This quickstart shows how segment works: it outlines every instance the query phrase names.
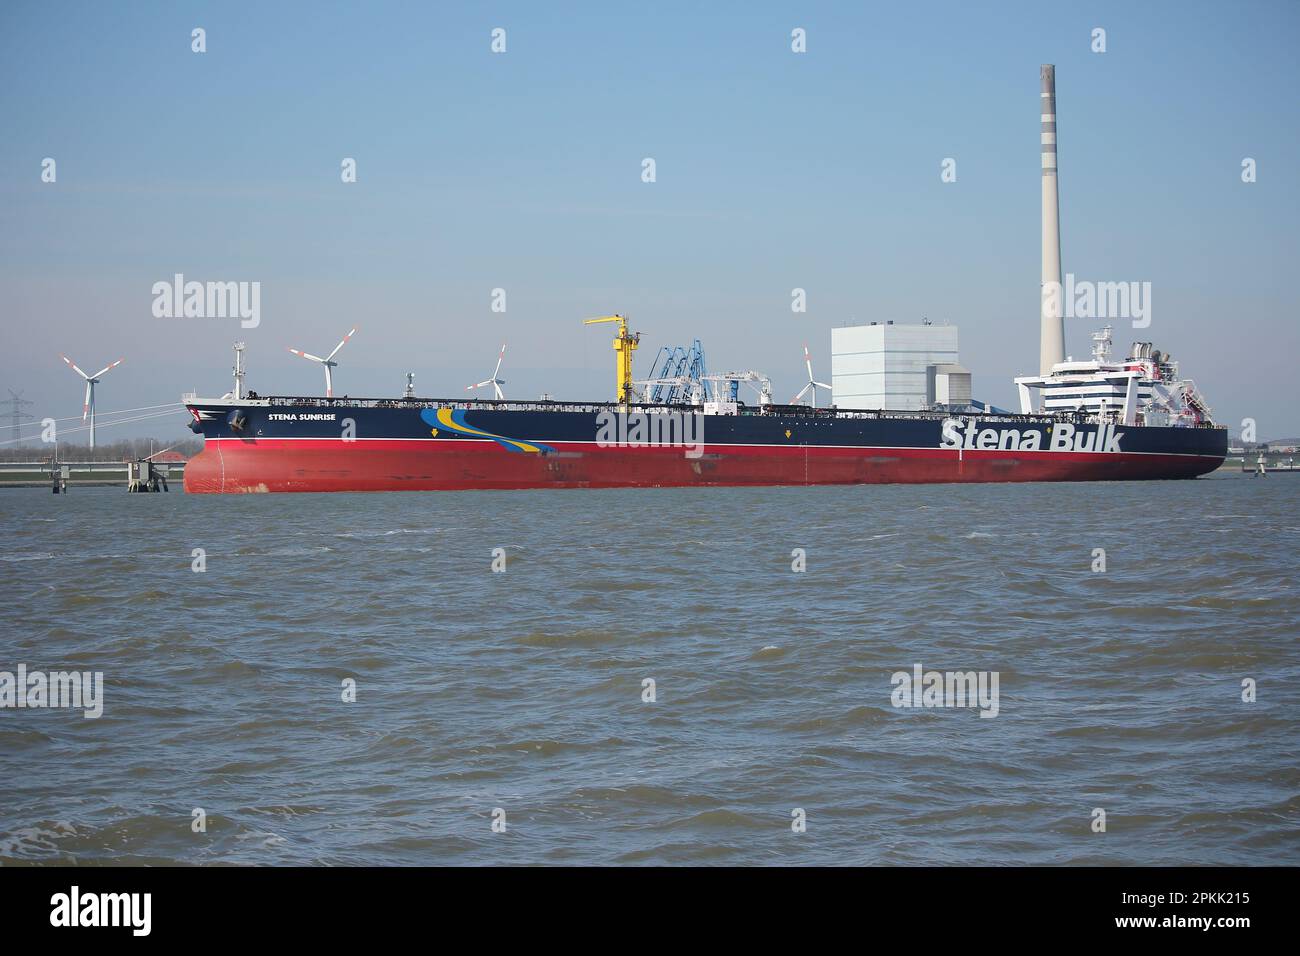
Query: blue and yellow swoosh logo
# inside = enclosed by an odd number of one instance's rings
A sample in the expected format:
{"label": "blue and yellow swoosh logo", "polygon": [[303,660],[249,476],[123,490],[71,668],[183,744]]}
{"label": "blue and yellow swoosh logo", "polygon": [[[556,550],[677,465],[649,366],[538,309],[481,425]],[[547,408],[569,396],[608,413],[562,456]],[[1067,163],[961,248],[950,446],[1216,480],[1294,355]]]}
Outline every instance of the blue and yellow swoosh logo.
{"label": "blue and yellow swoosh logo", "polygon": [[421,410],[421,418],[425,423],[435,428],[442,427],[454,433],[479,438],[489,439],[514,452],[549,453],[556,451],[552,447],[539,443],[532,443],[502,436],[473,427],[465,420],[466,410],[458,409],[439,408]]}

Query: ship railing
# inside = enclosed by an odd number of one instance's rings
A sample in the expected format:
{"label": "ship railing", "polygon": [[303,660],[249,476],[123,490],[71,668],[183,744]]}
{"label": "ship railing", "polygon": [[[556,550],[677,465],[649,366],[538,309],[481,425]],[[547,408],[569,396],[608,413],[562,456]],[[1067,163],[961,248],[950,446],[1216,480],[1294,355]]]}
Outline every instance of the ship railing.
{"label": "ship railing", "polygon": [[[555,400],[530,401],[477,399],[367,398],[258,395],[256,401],[260,404],[294,407],[336,407],[388,409],[406,409],[445,408],[462,410],[599,413],[603,411],[676,412],[684,414],[701,413],[701,407],[693,404],[578,402]],[[1060,411],[1040,414],[992,413],[978,411],[815,408],[804,405],[748,405],[742,402],[738,404],[737,415],[830,420],[895,420],[940,421],[950,418],[972,418],[988,423],[1029,424],[1050,422],[1087,423],[1099,424],[1104,421],[1100,416],[1077,411]],[[1191,427],[1220,427],[1209,421]]]}

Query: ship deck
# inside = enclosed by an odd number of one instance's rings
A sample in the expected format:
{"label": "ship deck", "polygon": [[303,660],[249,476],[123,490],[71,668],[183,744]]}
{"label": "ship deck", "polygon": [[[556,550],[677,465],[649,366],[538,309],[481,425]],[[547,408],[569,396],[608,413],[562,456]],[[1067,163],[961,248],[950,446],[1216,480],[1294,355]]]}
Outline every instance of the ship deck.
{"label": "ship deck", "polygon": [[[407,409],[443,408],[473,410],[598,414],[604,411],[627,412],[697,414],[702,412],[701,406],[686,404],[674,405],[654,403],[578,402],[554,400],[507,400],[428,398],[370,398],[299,396],[247,396],[239,400],[228,397],[205,399],[190,394],[183,397],[185,405],[252,406],[257,407]],[[977,418],[980,422],[1017,424],[1076,423],[1096,421],[1095,416],[1069,411],[1035,414],[975,411],[814,408],[809,406],[776,404],[761,406],[739,403],[735,415],[809,419],[942,421],[954,417]],[[1209,423],[1202,423],[1198,428],[1222,427]]]}

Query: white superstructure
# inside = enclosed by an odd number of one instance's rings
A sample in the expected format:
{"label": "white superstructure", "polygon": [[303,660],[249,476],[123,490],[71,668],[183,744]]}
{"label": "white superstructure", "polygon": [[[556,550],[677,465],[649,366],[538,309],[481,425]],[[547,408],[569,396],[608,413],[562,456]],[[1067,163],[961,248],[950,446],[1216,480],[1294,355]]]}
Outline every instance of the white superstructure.
{"label": "white superstructure", "polygon": [[1066,361],[1055,364],[1048,375],[1019,377],[1014,380],[1017,385],[1022,413],[1045,412],[1077,412],[1102,421],[1112,421],[1130,425],[1195,425],[1212,420],[1211,410],[1191,380],[1179,378],[1179,364],[1147,342],[1134,343],[1129,356],[1119,363],[1111,360],[1112,330],[1109,326],[1093,335],[1094,343],[1092,360],[1082,362]]}

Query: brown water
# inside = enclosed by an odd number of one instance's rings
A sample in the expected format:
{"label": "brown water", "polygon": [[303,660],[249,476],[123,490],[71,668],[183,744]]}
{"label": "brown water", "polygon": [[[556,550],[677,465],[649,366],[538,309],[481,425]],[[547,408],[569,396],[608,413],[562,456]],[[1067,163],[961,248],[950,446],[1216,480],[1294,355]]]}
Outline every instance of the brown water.
{"label": "brown water", "polygon": [[[127,494],[118,489],[0,491],[0,670],[102,670],[106,686],[101,719],[68,710],[0,709],[0,862],[169,863],[1300,863],[1300,664],[1297,644],[1300,477],[1254,479],[1228,473],[1194,482],[220,497]],[[923,669],[998,672],[998,716],[983,719],[976,708],[895,708],[891,674]],[[792,549],[806,549],[807,572],[791,572]],[[1257,681],[1258,701],[1242,702],[1242,679]],[[492,573],[493,548],[505,548],[507,572]],[[193,548],[206,550],[206,572],[191,571]],[[1092,833],[1094,808],[1106,810],[1106,833]],[[1107,571],[1093,573],[1094,548],[1106,549]],[[356,702],[341,700],[343,679],[356,680]],[[206,833],[192,831],[194,809],[206,813]],[[492,831],[494,808],[505,811],[505,832]],[[791,830],[795,810],[806,813],[806,833]],[[644,679],[655,680],[655,702],[643,702]]]}

